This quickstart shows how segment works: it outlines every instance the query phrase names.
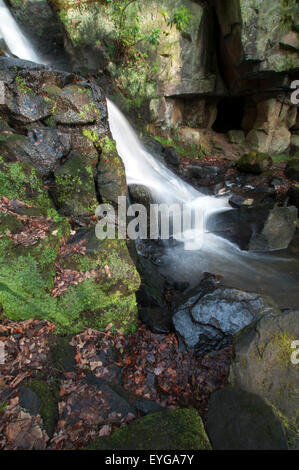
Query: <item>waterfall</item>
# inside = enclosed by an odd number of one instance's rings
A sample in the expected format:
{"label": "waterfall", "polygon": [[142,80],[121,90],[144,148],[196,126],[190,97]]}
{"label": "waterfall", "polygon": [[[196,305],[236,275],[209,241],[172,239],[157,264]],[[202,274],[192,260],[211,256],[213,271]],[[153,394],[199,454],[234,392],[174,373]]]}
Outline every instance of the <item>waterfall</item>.
{"label": "waterfall", "polygon": [[[116,142],[118,153],[122,159],[125,166],[127,182],[128,185],[136,184],[146,186],[152,191],[158,203],[166,203],[170,205],[177,203],[195,211],[201,211],[205,220],[217,211],[231,210],[227,197],[213,197],[204,195],[188,184],[181,179],[150,154],[145,148],[134,130],[131,126],[126,118],[115,105],[107,98],[107,103],[110,129],[113,137]],[[202,227],[198,226],[191,230],[184,232],[184,239],[185,247],[187,250],[200,248],[203,234]]]}
{"label": "waterfall", "polygon": [[41,59],[38,55],[34,50],[28,39],[24,36],[19,27],[17,23],[14,19],[8,8],[5,4],[3,0],[0,0],[0,32],[4,39],[7,46],[11,52],[13,54],[22,59],[31,61],[33,62],[42,63]]}
{"label": "waterfall", "polygon": [[[198,232],[194,230],[186,235],[183,248],[179,246],[166,249],[165,258],[160,268],[161,273],[178,281],[188,281],[192,288],[196,285],[204,272],[208,272],[220,275],[227,286],[269,295],[283,308],[297,307],[298,301],[298,280],[299,266],[298,257],[285,250],[281,254],[265,253],[257,253],[242,251],[234,244],[223,238],[213,233],[204,233],[202,243],[198,244]],[[125,117],[111,101],[107,100],[109,123],[112,135],[117,145],[118,152],[124,163],[128,185],[135,184],[146,186],[153,192],[160,202],[172,203],[177,202],[204,209],[207,218],[217,211],[231,210],[226,196],[221,198],[203,195],[181,179],[153,157],[144,147]]]}

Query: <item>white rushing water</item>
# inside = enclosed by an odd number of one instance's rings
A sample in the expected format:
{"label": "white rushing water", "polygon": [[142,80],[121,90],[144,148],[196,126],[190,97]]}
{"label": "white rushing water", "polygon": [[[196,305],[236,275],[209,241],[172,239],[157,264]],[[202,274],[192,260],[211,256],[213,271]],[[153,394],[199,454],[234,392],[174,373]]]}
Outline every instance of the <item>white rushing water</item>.
{"label": "white rushing water", "polygon": [[0,0],[0,35],[4,38],[5,42],[11,53],[22,59],[31,61],[33,62],[42,63],[42,60],[34,50],[30,42],[24,35],[21,31],[17,23],[14,19],[8,8],[2,0]]}
{"label": "white rushing water", "polygon": [[[299,262],[297,257],[286,251],[279,253],[257,253],[242,251],[233,243],[213,233],[204,233],[202,241],[198,244],[198,234],[196,230],[185,235],[184,252],[180,246],[166,249],[164,259],[160,265],[161,273],[178,281],[188,281],[191,287],[196,286],[204,271],[220,275],[228,286],[269,295],[283,308],[290,308],[298,305],[298,284]],[[220,198],[209,196],[205,196],[183,181],[152,156],[144,147],[125,117],[111,101],[107,100],[110,129],[117,144],[117,150],[123,161],[125,166],[128,185],[135,184],[146,186],[155,194],[158,203],[165,202],[169,204],[179,202],[196,207],[204,208],[207,218],[216,211],[223,211],[231,209],[226,198]]]}
{"label": "white rushing water", "polygon": [[[117,145],[118,152],[124,163],[126,172],[127,184],[130,185],[136,184],[146,186],[150,189],[158,203],[166,203],[170,205],[176,203],[186,206],[196,211],[201,211],[205,221],[212,213],[231,209],[228,203],[228,199],[224,197],[213,197],[204,195],[182,180],[148,152],[145,148],[134,130],[131,126],[126,118],[116,106],[111,101],[107,99],[110,130]],[[201,221],[194,229],[184,232],[185,249],[198,249],[202,246],[203,229],[203,225]]]}

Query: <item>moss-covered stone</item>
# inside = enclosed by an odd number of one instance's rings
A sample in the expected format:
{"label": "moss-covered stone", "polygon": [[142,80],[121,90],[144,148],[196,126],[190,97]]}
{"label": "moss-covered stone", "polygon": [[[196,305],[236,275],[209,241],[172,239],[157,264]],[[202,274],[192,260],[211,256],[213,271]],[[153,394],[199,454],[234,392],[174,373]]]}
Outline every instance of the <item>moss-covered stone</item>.
{"label": "moss-covered stone", "polygon": [[70,341],[71,337],[70,336],[62,337],[57,336],[52,343],[50,347],[51,361],[57,373],[62,374],[65,372],[72,372],[75,368],[76,364],[75,355],[75,349],[70,345]]}
{"label": "moss-covered stone", "polygon": [[96,180],[98,193],[103,202],[108,201],[117,204],[119,196],[126,196],[126,178],[124,165],[116,150],[116,145],[115,141],[106,136],[100,143],[102,151],[97,169],[97,173]]}
{"label": "moss-covered stone", "polygon": [[285,170],[285,174],[289,179],[299,182],[299,158],[292,158],[294,159],[290,159],[287,164]]}
{"label": "moss-covered stone", "polygon": [[92,167],[84,156],[75,154],[62,166],[56,171],[55,176],[56,187],[55,194],[58,205],[66,215],[78,217],[79,216],[93,216],[98,205],[96,197],[94,177]]}
{"label": "moss-covered stone", "polygon": [[38,398],[38,411],[43,421],[43,425],[49,437],[52,437],[58,418],[58,403],[59,399],[58,388],[52,385],[50,385],[44,380],[37,379],[33,379],[24,384],[24,385],[34,392]]}
{"label": "moss-covered stone", "polygon": [[259,174],[268,169],[272,166],[272,160],[270,156],[264,153],[249,152],[245,154],[241,157],[237,163],[238,170],[248,173]]}
{"label": "moss-covered stone", "polygon": [[43,214],[46,214],[47,210],[53,208],[53,204],[49,198],[47,190],[43,184],[42,179],[35,169],[27,164],[16,161],[11,162],[6,158],[0,157],[0,197],[4,196],[10,199],[17,199],[28,204],[32,204],[42,210]]}
{"label": "moss-covered stone", "polygon": [[113,433],[111,436],[97,440],[88,446],[88,450],[188,450],[207,450],[211,448],[208,438],[204,430],[202,421],[195,409],[180,409],[178,410],[164,411],[151,414],[137,420]]}
{"label": "moss-covered stone", "polygon": [[289,311],[281,315],[266,315],[256,322],[240,332],[235,338],[234,343],[235,354],[230,368],[229,383],[243,390],[259,395],[271,405],[283,423],[289,440],[289,445],[293,448],[299,441],[299,415],[297,394],[298,374],[298,366],[292,362],[292,342],[298,338],[298,311]]}

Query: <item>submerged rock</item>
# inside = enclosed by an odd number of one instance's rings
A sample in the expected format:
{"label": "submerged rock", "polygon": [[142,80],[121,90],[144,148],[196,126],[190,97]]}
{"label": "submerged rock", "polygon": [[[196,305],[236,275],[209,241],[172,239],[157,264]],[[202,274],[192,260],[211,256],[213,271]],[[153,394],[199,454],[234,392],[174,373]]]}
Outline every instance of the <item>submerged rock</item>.
{"label": "submerged rock", "polygon": [[269,301],[258,294],[246,292],[229,288],[219,287],[211,292],[204,295],[201,293],[191,298],[178,309],[173,317],[173,323],[176,331],[181,338],[188,349],[193,350],[200,354],[204,354],[214,349],[224,347],[233,336],[246,326],[255,321],[265,313],[272,313],[276,311],[277,307]]}
{"label": "submerged rock", "polygon": [[192,409],[178,409],[158,412],[136,420],[130,424],[116,431],[110,436],[99,439],[88,446],[87,449],[92,450],[186,450],[206,450],[211,449],[209,440],[204,430],[202,421],[196,410]]}
{"label": "submerged rock", "polygon": [[214,450],[288,450],[288,445],[284,429],[280,420],[271,407],[264,399],[257,395],[247,392],[236,387],[228,386],[212,394],[209,405],[207,420],[207,431],[210,438]]}

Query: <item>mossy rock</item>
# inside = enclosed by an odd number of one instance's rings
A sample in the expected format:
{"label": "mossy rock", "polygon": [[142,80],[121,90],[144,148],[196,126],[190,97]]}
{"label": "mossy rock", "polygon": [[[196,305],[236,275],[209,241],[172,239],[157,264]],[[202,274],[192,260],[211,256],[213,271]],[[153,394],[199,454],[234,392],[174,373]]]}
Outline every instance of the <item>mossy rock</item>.
{"label": "mossy rock", "polygon": [[15,161],[11,162],[8,157],[0,156],[0,197],[4,196],[10,199],[17,199],[23,202],[23,203],[32,204],[36,207],[42,210],[43,215],[45,215],[49,209],[53,209],[53,204],[48,195],[47,189],[45,188],[41,177],[35,169],[28,164]]}
{"label": "mossy rock", "polygon": [[243,155],[239,160],[236,165],[238,170],[243,172],[256,174],[260,174],[267,170],[271,167],[273,162],[270,156],[264,153],[249,152]]}
{"label": "mossy rock", "polygon": [[213,450],[288,450],[288,444],[282,423],[270,405],[260,396],[241,390],[236,387],[228,386],[212,394],[209,404],[207,420],[207,430],[213,446]]}
{"label": "mossy rock", "polygon": [[209,441],[204,429],[202,421],[200,417],[195,409],[179,409],[177,410],[163,411],[147,415],[116,431],[112,435],[98,440],[90,444],[86,449],[93,450],[191,450],[207,450],[211,449]]}
{"label": "mossy rock", "polygon": [[71,336],[67,336],[65,337],[56,337],[50,347],[50,352],[52,360],[52,363],[55,369],[59,374],[63,374],[65,372],[70,372],[74,371],[76,365],[75,354],[75,350],[70,344]]}
{"label": "mossy rock", "polygon": [[74,85],[66,85],[59,94],[58,90],[54,90],[58,95],[57,99],[52,109],[53,118],[57,122],[63,124],[80,124],[91,123],[101,118],[100,112],[96,104],[92,99],[92,93],[90,88],[88,88],[72,84]]}
{"label": "mossy rock", "polygon": [[294,181],[299,182],[299,158],[292,158],[294,159],[290,159],[287,164],[285,170],[285,174],[287,177],[288,178]]}
{"label": "mossy rock", "polygon": [[93,169],[84,156],[75,154],[70,157],[71,158],[55,172],[56,189],[54,195],[59,206],[65,215],[77,217],[84,216],[93,216],[98,204],[96,196]]}
{"label": "mossy rock", "polygon": [[234,357],[230,368],[229,383],[233,386],[260,396],[271,406],[282,422],[287,434],[290,448],[295,447],[299,442],[299,415],[297,393],[299,375],[298,366],[292,362],[292,354],[294,350],[291,343],[299,338],[299,323],[298,318],[299,312],[289,310],[283,314],[275,315],[266,315],[237,334],[234,339]]}
{"label": "mossy rock", "polygon": [[104,202],[108,201],[117,204],[119,196],[126,196],[126,178],[124,165],[116,150],[116,142],[107,137],[100,142],[100,146],[102,151],[97,169],[96,184],[97,182],[97,189],[99,196]]}
{"label": "mossy rock", "polygon": [[[3,315],[13,320],[19,321],[31,318],[42,318],[53,322],[56,326],[56,333],[75,333],[90,327],[97,329],[103,329],[111,322],[115,330],[120,328],[124,333],[135,330],[137,322],[137,307],[135,293],[140,284],[139,275],[130,257],[124,240],[98,240],[94,234],[87,246],[87,252],[85,256],[79,254],[59,259],[62,268],[86,272],[97,268],[99,274],[97,278],[88,278],[77,285],[70,285],[65,292],[55,298],[51,296],[54,285],[58,252],[62,237],[68,235],[70,228],[66,220],[53,224],[53,232],[34,246],[14,246],[12,241],[5,233],[0,239],[0,302],[3,311]],[[94,227],[88,231],[94,233]],[[109,269],[109,275],[104,271]]]}
{"label": "mossy rock", "polygon": [[[24,383],[24,385],[20,391],[21,393],[20,405],[28,409],[29,412],[36,411],[39,413],[43,421],[43,425],[45,430],[50,438],[53,436],[56,424],[58,420],[58,403],[59,399],[58,386],[53,385],[49,385],[45,380],[37,379],[33,379]],[[30,402],[29,405],[29,410],[27,407],[28,405],[28,400],[25,399],[25,394],[29,395],[29,392],[32,397],[37,397],[36,404],[36,410],[30,409]]]}

